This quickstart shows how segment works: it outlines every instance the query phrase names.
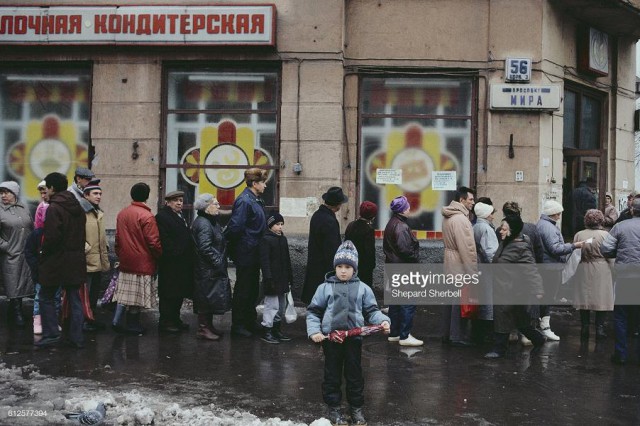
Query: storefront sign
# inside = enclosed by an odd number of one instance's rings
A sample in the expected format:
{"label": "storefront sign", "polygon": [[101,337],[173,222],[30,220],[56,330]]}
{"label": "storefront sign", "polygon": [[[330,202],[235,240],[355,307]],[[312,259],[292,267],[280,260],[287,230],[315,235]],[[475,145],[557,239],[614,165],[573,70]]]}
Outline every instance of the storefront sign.
{"label": "storefront sign", "polygon": [[525,85],[519,84],[491,84],[491,109],[498,109],[525,110],[557,110],[560,106],[560,85],[541,85],[529,84]]}
{"label": "storefront sign", "polygon": [[241,45],[275,45],[275,18],[276,10],[274,5],[254,5],[250,6],[141,6],[97,7],[0,7],[0,44],[156,44]]}
{"label": "storefront sign", "polygon": [[402,169],[376,169],[376,184],[389,184],[402,185]]}
{"label": "storefront sign", "polygon": [[449,191],[456,190],[457,186],[457,175],[456,171],[434,171],[432,181],[432,189],[439,191]]}

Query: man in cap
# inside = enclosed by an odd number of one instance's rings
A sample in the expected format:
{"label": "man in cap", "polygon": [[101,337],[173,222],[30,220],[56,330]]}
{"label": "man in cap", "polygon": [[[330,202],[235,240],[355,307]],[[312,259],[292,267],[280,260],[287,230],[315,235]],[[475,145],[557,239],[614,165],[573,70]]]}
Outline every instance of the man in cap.
{"label": "man in cap", "polygon": [[264,203],[261,197],[265,190],[268,171],[258,168],[251,168],[244,172],[245,182],[247,186],[234,202],[230,220],[225,232],[225,237],[228,243],[228,252],[230,257],[236,265],[236,281],[233,294],[232,307],[232,334],[241,337],[251,337],[253,333],[261,334],[261,327],[256,324],[256,306],[259,293],[260,264],[259,253],[259,243],[266,229],[266,216],[264,210]]}
{"label": "man in cap", "polygon": [[322,196],[324,202],[312,216],[310,221],[308,245],[308,259],[305,279],[301,300],[309,305],[318,286],[324,282],[326,273],[333,269],[333,261],[336,251],[341,244],[340,227],[336,215],[342,205],[347,202],[348,198],[340,187],[331,187]]}
{"label": "man in cap", "polygon": [[[97,303],[102,287],[102,273],[110,270],[110,263],[108,255],[108,249],[104,221],[104,214],[100,207],[100,203],[102,195],[102,190],[100,186],[100,179],[94,179],[87,184],[83,189],[84,198],[80,200],[80,204],[86,215],[86,236],[85,249],[87,268],[87,284],[89,291],[89,298],[90,306],[95,315]],[[85,319],[84,331],[96,331],[105,327],[99,321]]]}
{"label": "man in cap", "polygon": [[184,191],[175,190],[165,194],[165,206],[157,213],[156,218],[163,250],[159,263],[158,276],[159,310],[160,315],[159,324],[159,330],[163,332],[176,333],[189,328],[188,324],[182,322],[180,318],[180,311],[184,298],[191,298],[193,289],[193,242],[188,225],[182,213]]}
{"label": "man in cap", "polygon": [[74,178],[74,183],[67,188],[76,198],[79,201],[84,198],[84,194],[83,189],[95,178],[95,174],[89,169],[84,167],[77,167],[75,171]]}

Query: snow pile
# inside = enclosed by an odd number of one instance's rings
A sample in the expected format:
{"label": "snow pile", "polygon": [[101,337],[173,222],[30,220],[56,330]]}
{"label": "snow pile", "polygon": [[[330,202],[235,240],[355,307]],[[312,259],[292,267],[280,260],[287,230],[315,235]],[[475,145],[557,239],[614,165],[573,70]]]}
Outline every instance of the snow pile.
{"label": "snow pile", "polygon": [[[187,406],[188,402],[177,400],[175,396],[171,396],[136,385],[137,390],[115,388],[105,389],[104,385],[91,381],[66,377],[62,378],[54,378],[40,374],[35,366],[7,367],[3,362],[0,366],[0,424],[24,425],[41,424],[70,424],[63,416],[64,413],[85,411],[93,409],[101,402],[105,404],[107,410],[105,423],[115,425],[183,425],[202,426],[206,425],[289,426],[302,426],[303,424],[277,418],[261,419],[248,412],[222,409],[213,404],[196,406]],[[45,416],[9,417],[9,410],[24,410],[47,411]],[[327,426],[331,424],[323,418],[313,422],[311,426]]]}

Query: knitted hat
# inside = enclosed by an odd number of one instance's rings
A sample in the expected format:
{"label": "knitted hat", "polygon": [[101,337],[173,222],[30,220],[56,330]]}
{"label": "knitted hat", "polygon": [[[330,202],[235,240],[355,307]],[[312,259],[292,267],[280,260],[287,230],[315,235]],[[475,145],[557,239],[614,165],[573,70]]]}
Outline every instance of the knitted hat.
{"label": "knitted hat", "polygon": [[85,194],[86,194],[93,190],[101,190],[100,184],[101,180],[99,179],[95,179],[90,181],[88,185],[84,187],[83,192]]}
{"label": "knitted hat", "polygon": [[0,183],[0,188],[3,188],[9,191],[14,194],[17,198],[19,197],[20,189],[20,188],[17,182],[13,181],[7,181]]}
{"label": "knitted hat", "polygon": [[144,202],[148,199],[150,191],[150,186],[145,183],[141,182],[134,184],[131,188],[130,192],[131,198],[135,201],[140,202]]}
{"label": "knitted hat", "polygon": [[554,200],[548,200],[544,202],[543,209],[543,214],[550,216],[563,212],[564,208],[561,204]]}
{"label": "knitted hat", "polygon": [[378,209],[377,205],[374,203],[369,201],[365,201],[360,204],[359,211],[360,216],[366,219],[371,220],[377,215]]}
{"label": "knitted hat", "polygon": [[506,239],[513,239],[520,234],[523,228],[523,222],[521,216],[517,215],[507,215],[504,220],[509,226],[510,230],[510,234]]}
{"label": "knitted hat", "polygon": [[479,218],[483,218],[484,219],[491,215],[494,211],[494,210],[493,206],[481,202],[477,202],[474,207],[474,211],[477,217]]}
{"label": "knitted hat", "polygon": [[274,225],[278,223],[284,223],[284,219],[282,215],[278,213],[273,213],[268,217],[267,221],[267,225],[269,229]]}
{"label": "knitted hat", "polygon": [[350,240],[345,240],[339,247],[335,254],[333,263],[335,267],[341,264],[352,266],[356,271],[358,266],[358,254],[357,250],[354,245]]}
{"label": "knitted hat", "polygon": [[42,189],[46,189],[46,182],[47,181],[43,180],[38,184],[37,188],[38,190]]}
{"label": "knitted hat", "polygon": [[400,196],[395,198],[394,198],[390,204],[390,209],[395,213],[402,213],[407,210],[410,206],[408,201],[406,197],[404,196]]}

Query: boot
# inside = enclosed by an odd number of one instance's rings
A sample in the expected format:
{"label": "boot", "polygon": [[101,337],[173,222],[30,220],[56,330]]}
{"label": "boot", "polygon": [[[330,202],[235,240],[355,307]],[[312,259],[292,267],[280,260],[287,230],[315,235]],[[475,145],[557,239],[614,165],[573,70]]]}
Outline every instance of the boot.
{"label": "boot", "polygon": [[603,340],[607,338],[608,336],[607,337],[605,326],[602,324],[598,324],[596,327],[596,340]]}
{"label": "boot", "polygon": [[366,426],[367,424],[363,414],[362,407],[351,407],[350,410],[350,425]]}
{"label": "boot", "polygon": [[278,344],[281,342],[273,335],[271,327],[263,327],[263,334],[260,339],[267,343],[274,344]]}
{"label": "boot", "polygon": [[340,406],[329,406],[329,408],[327,416],[329,420],[333,426],[347,426],[348,422],[346,418],[341,414]]}
{"label": "boot", "polygon": [[555,334],[550,328],[550,316],[545,316],[540,319],[540,330],[543,335],[548,339],[554,341],[559,341],[560,337]]}
{"label": "boot", "polygon": [[112,323],[112,327],[115,332],[122,334],[129,334],[124,321],[125,317],[126,307],[121,304],[117,304],[116,307]]}
{"label": "boot", "polygon": [[282,342],[286,342],[291,341],[291,338],[281,333],[281,322],[274,322],[272,330],[272,335],[277,339]]}
{"label": "boot", "polygon": [[210,315],[206,314],[198,314],[198,325],[199,323],[198,330],[196,336],[199,339],[214,341],[220,340],[221,336],[217,334],[211,329],[210,324],[211,320]]}
{"label": "boot", "polygon": [[126,315],[127,325],[127,329],[129,334],[133,334],[141,336],[147,331],[142,327],[140,323],[140,312],[133,312],[127,311]]}
{"label": "boot", "polygon": [[589,336],[590,332],[589,327],[590,329],[589,324],[582,324],[581,328],[580,337],[581,342],[585,342],[589,340]]}
{"label": "boot", "polygon": [[539,347],[543,345],[547,340],[547,336],[532,326],[528,326],[520,329],[520,332],[526,336],[532,342],[534,347]]}
{"label": "boot", "polygon": [[22,312],[22,299],[20,298],[9,299],[9,312],[8,310],[9,317],[9,321],[17,328],[24,328],[25,324],[24,318]]}

